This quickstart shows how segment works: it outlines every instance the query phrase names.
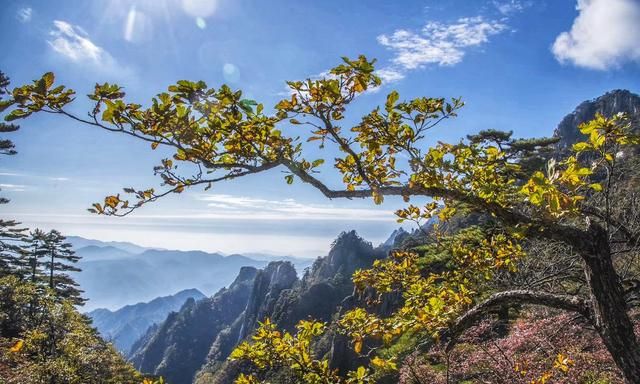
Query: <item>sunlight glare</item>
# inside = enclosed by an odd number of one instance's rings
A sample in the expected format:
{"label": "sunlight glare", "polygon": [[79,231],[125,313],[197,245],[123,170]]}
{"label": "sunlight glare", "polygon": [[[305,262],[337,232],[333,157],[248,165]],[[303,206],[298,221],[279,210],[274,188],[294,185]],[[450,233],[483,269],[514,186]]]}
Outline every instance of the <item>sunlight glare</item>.
{"label": "sunlight glare", "polygon": [[194,17],[205,18],[212,15],[217,9],[218,1],[216,0],[182,0],[182,7],[185,12],[190,15]]}
{"label": "sunlight glare", "polygon": [[238,81],[240,77],[240,72],[238,68],[234,64],[230,63],[226,63],[223,67],[223,74],[224,80],[230,83],[233,83]]}
{"label": "sunlight glare", "polygon": [[130,7],[124,25],[123,37],[127,42],[136,43],[147,41],[151,38],[153,30],[153,26],[150,18],[143,12],[138,10],[135,4]]}

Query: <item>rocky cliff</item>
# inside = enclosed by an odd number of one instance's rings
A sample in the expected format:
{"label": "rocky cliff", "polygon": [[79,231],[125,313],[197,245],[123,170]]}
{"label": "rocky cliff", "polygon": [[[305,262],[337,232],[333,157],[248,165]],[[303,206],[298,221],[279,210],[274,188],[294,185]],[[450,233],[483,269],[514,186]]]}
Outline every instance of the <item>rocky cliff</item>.
{"label": "rocky cliff", "polygon": [[[234,345],[251,335],[257,324],[256,319],[260,321],[268,317],[282,329],[292,331],[299,320],[309,318],[328,322],[339,313],[342,303],[353,293],[353,285],[350,278],[355,270],[369,267],[375,259],[385,257],[387,251],[382,248],[375,248],[357,235],[355,231],[343,232],[334,242],[328,256],[318,259],[300,280],[296,280],[289,288],[281,289],[274,301],[273,291],[267,295],[268,290],[264,290],[265,283],[259,283],[257,278],[254,287],[255,299],[251,299],[246,311],[240,320],[225,333],[220,335],[211,348],[207,362],[197,375],[196,384],[231,384],[243,366],[226,360]],[[319,355],[329,355],[334,347],[334,334],[330,332],[317,343],[316,350]],[[337,361],[348,356],[341,354],[345,348],[337,350],[333,360]]]}
{"label": "rocky cliff", "polygon": [[565,149],[583,137],[578,128],[580,124],[593,119],[597,112],[609,117],[621,112],[626,113],[636,122],[640,122],[640,96],[627,90],[614,90],[595,99],[584,102],[577,106],[573,112],[564,117],[553,133],[555,137],[561,138],[557,145],[561,151]]}
{"label": "rocky cliff", "polygon": [[163,376],[167,382],[174,384],[191,383],[195,373],[205,361],[209,350],[216,337],[239,317],[245,309],[250,296],[252,287],[258,270],[252,267],[243,267],[234,282],[227,288],[223,288],[212,297],[197,301],[189,299],[178,312],[172,312],[163,323],[148,332],[140,342],[136,343],[132,352],[131,360],[137,369],[143,372]]}
{"label": "rocky cliff", "polygon": [[[386,248],[375,248],[352,231],[342,233],[334,242],[328,256],[317,259],[311,268],[307,269],[302,278],[298,278],[294,267],[289,261],[270,262],[264,269],[244,268],[229,289],[221,289],[215,296],[197,301],[189,301],[177,312],[171,313],[164,322],[150,329],[133,347],[131,359],[135,366],[143,372],[163,376],[167,382],[174,384],[192,383],[197,372],[197,383],[232,383],[240,367],[227,361],[228,356],[239,342],[250,337],[260,321],[269,318],[285,330],[293,330],[297,321],[310,317],[329,322],[339,311],[342,302],[353,293],[353,287],[350,277],[355,270],[369,267],[374,260],[386,256]],[[319,343],[318,353],[324,355],[330,353],[333,345],[333,335],[329,334]]]}
{"label": "rocky cliff", "polygon": [[128,305],[115,311],[108,310],[103,308],[94,310],[87,314],[92,320],[93,325],[97,328],[101,335],[104,339],[113,343],[119,351],[126,355],[130,352],[133,343],[141,337],[153,325],[164,321],[168,314],[173,311],[180,309],[187,299],[191,298],[198,300],[205,297],[201,292],[196,289],[190,289],[179,292],[174,295],[157,298],[149,302]]}

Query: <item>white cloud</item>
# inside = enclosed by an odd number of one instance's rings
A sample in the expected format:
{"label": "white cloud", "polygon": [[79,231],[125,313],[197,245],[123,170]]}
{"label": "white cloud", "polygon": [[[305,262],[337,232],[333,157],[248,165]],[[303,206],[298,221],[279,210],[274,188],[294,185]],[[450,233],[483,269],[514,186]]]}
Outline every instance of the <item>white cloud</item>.
{"label": "white cloud", "polygon": [[25,173],[15,172],[0,172],[0,176],[11,177],[27,178],[36,179],[46,179],[52,181],[70,181],[71,179],[67,177],[59,176],[44,176],[36,174]]}
{"label": "white cloud", "polygon": [[[53,52],[67,60],[80,65],[81,64],[83,69],[94,72],[134,84],[139,80],[134,69],[117,61],[107,50],[93,42],[87,32],[79,26],[71,24],[65,21],[55,20],[53,23],[53,28],[49,31],[50,40],[47,41]],[[140,41],[141,37],[135,27],[133,32],[132,41]],[[136,25],[141,24],[137,21],[141,20],[142,14],[136,13]]]}
{"label": "white cloud", "polygon": [[20,173],[12,172],[0,172],[0,176],[17,177],[21,177],[28,176],[28,175]]}
{"label": "white cloud", "polygon": [[311,220],[362,221],[393,221],[395,217],[392,211],[377,209],[355,208],[342,208],[329,205],[312,204],[312,205],[300,203],[293,199],[271,200],[221,194],[209,194],[198,196],[199,200],[206,202],[208,207],[214,210],[204,213],[199,213],[197,218],[244,218],[258,220],[294,220],[298,219]]}
{"label": "white cloud", "polygon": [[571,63],[577,66],[592,69],[603,70],[618,67],[627,62],[640,62],[640,1],[634,0],[578,0],[577,9],[579,13],[572,26],[570,31],[561,33],[556,39],[552,47],[552,51],[558,61],[562,63]]}
{"label": "white cloud", "polygon": [[486,20],[480,16],[468,18],[460,18],[455,22],[447,24],[438,22],[428,22],[419,33],[403,29],[396,30],[390,35],[380,35],[377,39],[380,44],[393,51],[392,66],[383,68],[378,72],[380,76],[388,81],[396,81],[402,79],[406,71],[422,68],[428,65],[451,66],[461,62],[467,49],[488,43],[490,37],[506,30],[507,26],[501,22],[493,20]]}
{"label": "white cloud", "polygon": [[102,48],[98,46],[90,40],[87,34],[81,27],[72,25],[64,21],[54,20],[54,28],[50,32],[51,40],[47,41],[54,51],[75,62],[87,61],[96,64],[114,61],[109,54]]}
{"label": "white cloud", "polygon": [[389,67],[383,68],[376,71],[376,73],[381,79],[383,83],[390,83],[401,80],[406,76],[402,71]]}
{"label": "white cloud", "polygon": [[16,16],[19,21],[23,23],[27,23],[31,21],[33,12],[31,7],[27,7],[26,8],[22,8],[18,10]]}
{"label": "white cloud", "polygon": [[25,185],[11,184],[0,184],[0,190],[2,190],[14,192],[22,192],[26,190],[26,186]]}
{"label": "white cloud", "polygon": [[498,11],[504,15],[507,16],[524,11],[528,7],[532,6],[532,1],[512,0],[505,0],[497,1],[499,0],[494,0],[493,4]]}

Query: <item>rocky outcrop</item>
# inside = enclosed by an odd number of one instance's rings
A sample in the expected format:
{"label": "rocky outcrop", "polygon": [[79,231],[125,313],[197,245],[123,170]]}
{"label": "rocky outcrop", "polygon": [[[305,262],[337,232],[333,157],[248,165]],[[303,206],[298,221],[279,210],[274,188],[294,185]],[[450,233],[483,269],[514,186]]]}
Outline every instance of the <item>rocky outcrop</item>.
{"label": "rocky outcrop", "polygon": [[564,117],[554,132],[554,137],[561,138],[557,145],[559,150],[561,151],[567,148],[584,137],[580,132],[578,128],[580,124],[592,120],[597,113],[601,113],[605,116],[610,117],[620,112],[628,114],[635,122],[640,122],[640,96],[637,95],[627,90],[614,90],[595,99],[581,103],[573,112]]}
{"label": "rocky outcrop", "polygon": [[260,321],[264,320],[266,317],[270,317],[282,291],[286,289],[292,288],[298,279],[295,269],[290,262],[272,262],[264,269],[259,271],[254,281],[251,295],[243,315],[242,324],[239,331],[238,339],[243,339],[253,331]]}
{"label": "rocky outcrop", "polygon": [[[256,320],[261,321],[268,317],[282,329],[292,332],[299,320],[310,318],[328,322],[339,312],[343,301],[353,293],[353,285],[350,277],[356,269],[369,267],[375,259],[386,256],[385,250],[378,248],[374,249],[371,244],[358,236],[355,231],[343,232],[334,242],[328,256],[318,259],[302,278],[294,282],[289,288],[280,290],[275,301],[273,294],[256,294],[256,301],[248,305],[240,330],[237,322],[226,332],[221,334],[212,346],[207,363],[197,375],[196,384],[230,384],[243,367],[236,362],[225,361],[229,354],[237,342],[250,336],[257,324]],[[316,345],[317,355],[326,355],[331,352],[334,333],[328,332]],[[267,286],[266,282],[260,283],[257,278],[253,288],[257,293],[270,291],[260,288]],[[265,271],[264,276],[282,276],[282,271],[276,274]],[[337,361],[347,356],[339,355],[337,350],[333,360]],[[238,335],[239,339],[234,338]]]}
{"label": "rocky outcrop", "polygon": [[[302,278],[298,279],[294,266],[288,261],[271,262],[264,269],[244,268],[229,289],[222,289],[214,296],[197,302],[189,301],[177,312],[171,313],[164,322],[149,331],[134,347],[132,358],[134,365],[144,373],[161,375],[171,384],[186,384],[192,382],[196,373],[196,383],[215,384],[231,384],[242,366],[227,361],[229,355],[238,343],[249,338],[261,321],[268,317],[284,330],[293,331],[298,320],[312,318],[328,322],[339,313],[342,303],[354,293],[351,276],[357,269],[368,268],[375,260],[386,256],[387,249],[383,247],[375,248],[368,242],[359,237],[355,231],[344,232],[335,240],[327,257],[318,258]],[[316,345],[318,355],[328,355],[334,349],[333,361],[339,361],[347,357],[348,348],[343,348],[345,355],[334,347],[334,333],[329,331]]]}
{"label": "rocky outcrop", "polygon": [[115,311],[111,311],[107,309],[97,309],[92,311],[87,314],[92,320],[93,325],[97,328],[103,338],[108,341],[112,342],[119,351],[126,355],[130,352],[132,345],[136,340],[140,339],[151,326],[164,321],[170,312],[179,310],[188,298],[192,298],[198,300],[205,297],[201,292],[196,289],[188,289],[171,296],[160,297],[146,303],[140,303],[133,305],[128,305]]}
{"label": "rocky outcrop", "polygon": [[411,235],[410,233],[405,230],[401,226],[401,228],[394,230],[390,236],[388,237],[386,241],[381,244],[382,247],[385,247],[390,249],[399,246],[397,245],[402,243],[402,242],[406,237]]}
{"label": "rocky outcrop", "polygon": [[195,373],[205,361],[209,350],[216,337],[238,318],[245,309],[251,293],[251,289],[258,271],[252,267],[243,267],[234,282],[227,288],[222,289],[212,297],[198,301],[188,300],[178,312],[172,312],[162,324],[151,334],[144,335],[147,341],[143,343],[137,343],[136,350],[132,352],[131,360],[137,369],[145,373],[163,376],[167,382],[175,384],[187,384],[192,382]]}
{"label": "rocky outcrop", "polygon": [[327,257],[318,259],[311,269],[311,281],[321,281],[333,278],[338,274],[350,277],[354,271],[361,268],[370,266],[376,258],[384,257],[384,253],[381,255],[375,252],[372,244],[359,237],[355,231],[348,231],[340,234],[337,239],[333,242],[332,247]]}

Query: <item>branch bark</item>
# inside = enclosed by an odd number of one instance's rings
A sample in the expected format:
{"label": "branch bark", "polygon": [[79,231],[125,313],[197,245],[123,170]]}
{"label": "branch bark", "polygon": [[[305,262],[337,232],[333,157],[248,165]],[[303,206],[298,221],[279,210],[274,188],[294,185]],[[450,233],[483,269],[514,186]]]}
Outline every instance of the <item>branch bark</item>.
{"label": "branch bark", "polygon": [[512,290],[494,294],[483,302],[477,305],[458,318],[454,325],[447,332],[448,339],[446,350],[448,352],[454,347],[459,337],[464,331],[472,326],[490,311],[505,306],[511,306],[517,304],[537,305],[569,311],[577,313],[590,320],[592,316],[588,302],[578,296],[562,295],[525,290]]}

